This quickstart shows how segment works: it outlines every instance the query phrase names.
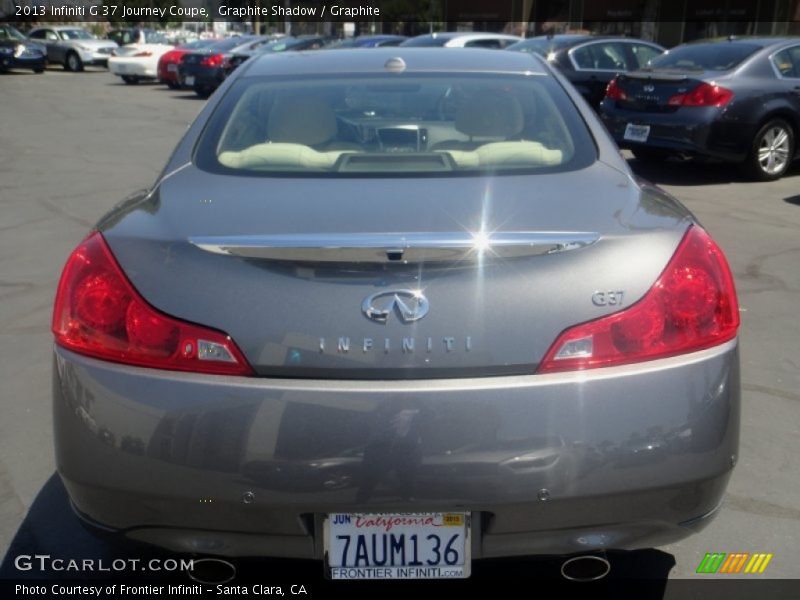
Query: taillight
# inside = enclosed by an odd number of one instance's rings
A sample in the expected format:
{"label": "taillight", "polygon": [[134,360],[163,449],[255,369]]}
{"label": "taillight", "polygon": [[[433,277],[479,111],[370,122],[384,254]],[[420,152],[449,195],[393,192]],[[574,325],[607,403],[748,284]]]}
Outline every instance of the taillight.
{"label": "taillight", "polygon": [[735,337],[739,324],[738,304],[732,275],[722,251],[702,228],[691,226],[669,263],[653,286],[640,301],[624,310],[573,327],[563,332],[547,352],[537,371],[541,373],[584,369],[634,363],[696,351],[723,343]]}
{"label": "taillight", "polygon": [[606,90],[606,98],[614,100],[627,100],[627,95],[624,90],[620,88],[617,78],[613,78],[608,84]]}
{"label": "taillight", "polygon": [[218,67],[222,64],[223,60],[223,54],[215,54],[202,59],[201,64],[202,66],[211,67]]}
{"label": "taillight", "polygon": [[74,352],[115,362],[161,369],[236,375],[252,375],[253,371],[233,340],[222,332],[179,320],[161,313],[146,302],[127,279],[100,233],[96,232],[85,239],[68,258],[57,289],[52,325],[56,343]]}
{"label": "taillight", "polygon": [[721,107],[726,105],[733,97],[733,92],[726,88],[703,82],[689,92],[674,95],[669,98],[668,104],[672,106],[692,106]]}

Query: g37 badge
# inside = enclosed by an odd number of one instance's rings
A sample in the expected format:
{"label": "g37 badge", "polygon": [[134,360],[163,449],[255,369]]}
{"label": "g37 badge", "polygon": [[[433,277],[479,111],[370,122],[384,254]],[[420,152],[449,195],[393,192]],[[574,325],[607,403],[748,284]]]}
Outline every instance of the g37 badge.
{"label": "g37 badge", "polygon": [[624,290],[618,290],[616,291],[594,291],[591,298],[594,305],[599,306],[608,306],[623,305]]}

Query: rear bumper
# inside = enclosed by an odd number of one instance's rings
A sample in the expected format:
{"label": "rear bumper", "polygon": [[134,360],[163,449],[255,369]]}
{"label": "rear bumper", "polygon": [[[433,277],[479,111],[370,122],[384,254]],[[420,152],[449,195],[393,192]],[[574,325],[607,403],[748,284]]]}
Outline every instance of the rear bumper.
{"label": "rear bumper", "polygon": [[96,51],[77,49],[76,51],[84,65],[101,66],[105,67],[107,66],[112,55],[108,53]]}
{"label": "rear bumper", "polygon": [[[189,67],[182,65],[179,68],[178,80],[182,87],[186,87],[198,89],[215,89],[221,85],[225,78],[225,74],[223,68],[206,68],[193,65]],[[193,78],[193,84],[187,84],[187,77]]]}
{"label": "rear bumper", "polygon": [[636,549],[671,543],[706,525],[718,508],[737,453],[740,403],[738,349],[734,343],[683,357],[588,373],[428,381],[321,381],[214,377],[131,368],[90,359],[56,348],[54,376],[54,413],[57,466],[75,507],[85,520],[135,539],[179,551],[228,555],[266,555],[305,558],[322,558],[321,516],[329,512],[468,510],[476,517],[474,558],[535,554],[568,554],[600,549]]}
{"label": "rear bumper", "polygon": [[108,62],[108,67],[111,73],[118,76],[126,76],[148,78],[155,78],[157,75],[157,70],[155,66],[146,63],[142,61],[120,59],[116,58]]}
{"label": "rear bumper", "polygon": [[[727,120],[721,109],[712,107],[707,108],[695,107],[681,108],[672,113],[645,113],[619,109],[615,107],[613,101],[605,100],[601,105],[600,116],[614,139],[621,148],[635,149],[641,147],[662,149],[696,156],[712,158],[732,162],[741,162],[746,158],[757,128],[756,124],[745,123],[740,120]],[[650,126],[650,133],[646,142],[640,143],[623,139],[627,123]]]}
{"label": "rear bumper", "polygon": [[157,70],[158,74],[158,80],[163,83],[171,82],[174,83],[179,83],[179,77],[177,69],[177,64],[172,63],[175,67],[174,71],[169,69],[168,65],[159,65]]}

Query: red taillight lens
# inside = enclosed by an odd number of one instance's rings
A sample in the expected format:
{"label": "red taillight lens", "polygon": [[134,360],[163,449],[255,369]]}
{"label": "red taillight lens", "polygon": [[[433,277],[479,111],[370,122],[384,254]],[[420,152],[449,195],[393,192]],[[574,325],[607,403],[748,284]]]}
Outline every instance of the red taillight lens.
{"label": "red taillight lens", "polygon": [[180,56],[174,51],[170,51],[160,56],[158,64],[159,68],[165,65],[178,62]]}
{"label": "red taillight lens", "polygon": [[617,78],[613,78],[608,84],[606,90],[606,98],[614,100],[627,100],[627,94],[620,88]]}
{"label": "red taillight lens", "polygon": [[721,107],[726,105],[732,99],[734,95],[732,91],[726,88],[704,82],[699,85],[687,93],[674,95],[669,98],[668,104],[672,106],[706,106]]}
{"label": "red taillight lens", "polygon": [[204,58],[201,62],[201,66],[212,67],[218,67],[222,64],[223,60],[223,54],[216,54]]}
{"label": "red taillight lens", "polygon": [[110,361],[162,369],[237,375],[252,375],[253,371],[232,339],[221,332],[175,319],[156,310],[141,297],[125,276],[100,233],[95,232],[83,241],[71,254],[62,273],[56,296],[52,325],[56,342],[68,350]]}
{"label": "red taillight lens", "polygon": [[637,303],[622,311],[572,327],[562,333],[548,351],[538,369],[539,373],[585,369],[633,363],[686,353],[718,345],[735,337],[739,324],[738,304],[732,275],[721,250],[705,231],[696,226],[691,226],[666,268],[650,290]]}

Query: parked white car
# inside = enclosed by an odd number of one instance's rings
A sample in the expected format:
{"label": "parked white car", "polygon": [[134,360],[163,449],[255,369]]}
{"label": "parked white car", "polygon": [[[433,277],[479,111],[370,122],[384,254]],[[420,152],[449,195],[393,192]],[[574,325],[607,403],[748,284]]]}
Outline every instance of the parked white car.
{"label": "parked white car", "polygon": [[158,62],[162,55],[174,49],[174,46],[168,43],[162,34],[160,37],[151,37],[147,43],[134,43],[119,47],[109,60],[108,67],[112,74],[119,76],[126,84],[135,84],[144,79],[156,79],[158,75]]}

